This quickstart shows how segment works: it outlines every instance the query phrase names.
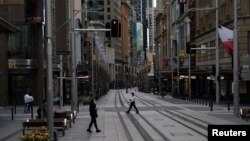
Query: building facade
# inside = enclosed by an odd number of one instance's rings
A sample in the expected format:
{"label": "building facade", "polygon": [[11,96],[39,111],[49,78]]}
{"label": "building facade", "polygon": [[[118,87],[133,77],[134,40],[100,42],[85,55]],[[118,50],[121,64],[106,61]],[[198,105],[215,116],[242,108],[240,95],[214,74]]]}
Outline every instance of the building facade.
{"label": "building facade", "polygon": [[0,17],[7,21],[16,27],[20,31],[15,34],[1,34],[1,47],[1,52],[7,55],[1,59],[1,63],[4,67],[4,72],[1,76],[1,83],[2,83],[1,87],[4,87],[0,93],[1,100],[0,104],[15,104],[20,105],[24,104],[23,97],[25,93],[29,93],[34,96],[35,104],[40,104],[44,96],[44,70],[43,65],[44,55],[43,38],[42,11],[34,11],[33,7],[37,10],[42,7],[43,1],[37,1],[38,8],[33,5],[32,9],[30,6],[25,12],[25,4],[23,0],[6,0],[0,2]]}

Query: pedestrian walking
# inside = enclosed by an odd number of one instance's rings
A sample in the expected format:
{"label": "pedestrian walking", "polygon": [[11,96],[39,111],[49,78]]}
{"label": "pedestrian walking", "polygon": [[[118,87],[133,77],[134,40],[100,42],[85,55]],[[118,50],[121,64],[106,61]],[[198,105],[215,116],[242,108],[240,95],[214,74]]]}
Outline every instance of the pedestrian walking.
{"label": "pedestrian walking", "polygon": [[29,95],[28,100],[27,98],[28,106],[27,113],[33,112],[33,104],[34,100],[33,96]]}
{"label": "pedestrian walking", "polygon": [[130,99],[130,106],[127,112],[125,113],[129,113],[132,107],[132,105],[135,109],[137,114],[139,114],[139,112],[135,104],[135,97],[133,92],[131,93],[132,97]]}
{"label": "pedestrian walking", "polygon": [[94,99],[91,99],[90,105],[89,106],[89,110],[91,118],[91,121],[87,130],[88,132],[92,132],[91,129],[92,123],[93,125],[93,122],[96,129],[97,134],[99,132],[101,132],[101,130],[99,130],[97,124],[96,119],[98,116],[95,101],[94,103]]}
{"label": "pedestrian walking", "polygon": [[26,93],[24,96],[24,101],[25,105],[24,109],[24,113],[28,113],[29,103],[29,96],[30,98],[29,93]]}

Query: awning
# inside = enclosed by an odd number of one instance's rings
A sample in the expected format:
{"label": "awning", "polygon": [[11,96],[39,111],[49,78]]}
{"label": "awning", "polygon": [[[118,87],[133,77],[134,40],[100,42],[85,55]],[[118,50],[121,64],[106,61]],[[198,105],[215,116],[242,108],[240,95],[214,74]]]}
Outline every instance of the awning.
{"label": "awning", "polygon": [[12,32],[13,33],[21,31],[17,28],[17,27],[10,23],[6,21],[0,17],[0,33]]}

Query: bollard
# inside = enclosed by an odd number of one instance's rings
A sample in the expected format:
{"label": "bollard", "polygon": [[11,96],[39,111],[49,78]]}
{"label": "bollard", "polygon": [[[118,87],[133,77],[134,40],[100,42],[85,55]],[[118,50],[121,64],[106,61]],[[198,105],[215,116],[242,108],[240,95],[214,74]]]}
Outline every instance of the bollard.
{"label": "bollard", "polygon": [[211,105],[210,110],[213,111],[213,101],[211,99]]}
{"label": "bollard", "polygon": [[16,115],[16,103],[14,106],[14,112]]}
{"label": "bollard", "polygon": [[77,113],[79,113],[79,101],[77,104]]}
{"label": "bollard", "polygon": [[11,111],[11,119],[14,120],[14,110],[12,106]]}
{"label": "bollard", "polygon": [[31,119],[33,119],[33,107],[31,107]]}

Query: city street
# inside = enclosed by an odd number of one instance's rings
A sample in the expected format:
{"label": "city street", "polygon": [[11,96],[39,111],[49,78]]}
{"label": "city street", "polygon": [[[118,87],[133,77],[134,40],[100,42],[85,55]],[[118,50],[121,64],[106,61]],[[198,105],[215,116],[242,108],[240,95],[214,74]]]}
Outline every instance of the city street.
{"label": "city street", "polygon": [[[168,95],[162,99],[160,96],[138,92],[135,92],[136,99],[135,99],[139,114],[137,114],[133,108],[128,115],[126,112],[129,106],[128,102],[132,92],[136,89],[129,89],[128,93],[124,90],[111,90],[99,100],[97,101],[98,115],[97,122],[101,132],[96,134],[94,126],[92,126],[92,133],[88,133],[86,130],[90,121],[90,118],[88,110],[88,106],[81,106],[77,116],[76,123],[72,125],[72,128],[67,128],[65,136],[58,132],[58,140],[61,141],[118,141],[193,141],[207,141],[207,124],[225,124],[229,125],[234,124],[250,124],[250,123],[234,115],[232,111],[228,111],[226,106],[220,105],[215,105],[212,112],[209,107],[204,105],[200,105],[193,102],[172,98],[173,97]],[[25,115],[21,114],[15,116],[19,117],[12,121],[8,120],[4,121],[3,113],[0,117],[3,120],[0,120],[5,129],[1,128],[1,133],[5,133],[5,141],[14,141],[19,139],[21,135],[21,121],[29,118],[29,115]],[[3,141],[4,134],[2,134],[0,140]]]}

